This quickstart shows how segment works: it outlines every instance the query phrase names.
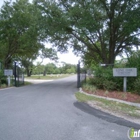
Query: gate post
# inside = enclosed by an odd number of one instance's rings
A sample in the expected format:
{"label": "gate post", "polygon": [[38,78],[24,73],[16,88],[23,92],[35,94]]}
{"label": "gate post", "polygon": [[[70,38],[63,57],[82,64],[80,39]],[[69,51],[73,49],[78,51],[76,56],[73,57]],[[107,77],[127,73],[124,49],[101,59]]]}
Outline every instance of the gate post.
{"label": "gate post", "polygon": [[17,87],[19,87],[19,65],[17,68],[17,74],[18,82]]}
{"label": "gate post", "polygon": [[81,84],[80,86],[80,61],[78,61],[77,68],[77,88],[80,88]]}
{"label": "gate post", "polygon": [[17,86],[16,77],[17,73],[16,72],[16,60],[14,63],[14,72],[15,82],[15,86]]}

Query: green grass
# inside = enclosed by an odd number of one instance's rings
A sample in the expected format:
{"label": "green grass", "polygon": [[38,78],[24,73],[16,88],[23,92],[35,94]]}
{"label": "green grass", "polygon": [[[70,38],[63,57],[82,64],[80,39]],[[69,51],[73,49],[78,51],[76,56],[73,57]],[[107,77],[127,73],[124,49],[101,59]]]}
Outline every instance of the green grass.
{"label": "green grass", "polygon": [[60,74],[62,75],[58,74],[55,74],[51,75],[45,75],[47,76],[39,75],[33,75],[29,77],[25,76],[25,78],[30,79],[36,79],[45,80],[58,79],[67,77],[72,75],[74,74]]}
{"label": "green grass", "polygon": [[93,92],[97,91],[96,90],[96,87],[92,85],[84,83],[83,83],[82,87],[86,90]]}
{"label": "green grass", "polygon": [[33,83],[26,81],[24,81],[24,85],[26,86],[27,85],[31,85]]}
{"label": "green grass", "polygon": [[6,88],[8,86],[6,84],[2,84],[1,83],[0,88]]}
{"label": "green grass", "polygon": [[140,108],[133,106],[122,103],[116,102],[117,101],[112,101],[108,100],[95,97],[88,95],[82,94],[84,93],[77,92],[75,95],[78,100],[78,101],[83,102],[93,101],[97,105],[103,108],[104,109],[106,109],[110,111],[114,111],[119,113],[123,113],[123,114],[132,116],[133,117],[140,118]]}

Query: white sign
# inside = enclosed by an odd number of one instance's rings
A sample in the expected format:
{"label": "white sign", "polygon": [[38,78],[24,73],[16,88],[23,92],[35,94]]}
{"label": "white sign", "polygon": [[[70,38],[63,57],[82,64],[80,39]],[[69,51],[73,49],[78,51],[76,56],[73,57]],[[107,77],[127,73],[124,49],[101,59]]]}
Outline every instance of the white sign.
{"label": "white sign", "polygon": [[13,74],[13,70],[11,69],[5,69],[4,71],[4,75],[7,76],[12,76]]}
{"label": "white sign", "polygon": [[137,75],[137,68],[113,68],[113,76],[116,77],[136,77]]}

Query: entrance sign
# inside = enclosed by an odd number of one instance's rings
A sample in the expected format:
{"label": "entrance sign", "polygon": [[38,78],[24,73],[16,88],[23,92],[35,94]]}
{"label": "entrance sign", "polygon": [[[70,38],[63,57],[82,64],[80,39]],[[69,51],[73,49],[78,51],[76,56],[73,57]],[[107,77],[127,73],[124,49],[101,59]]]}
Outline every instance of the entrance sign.
{"label": "entrance sign", "polygon": [[113,71],[113,76],[116,77],[136,77],[137,75],[137,68],[114,68]]}
{"label": "entrance sign", "polygon": [[126,92],[127,86],[127,77],[136,77],[137,75],[137,68],[113,68],[113,76],[116,77],[123,77],[123,91]]}
{"label": "entrance sign", "polygon": [[8,82],[8,86],[10,86],[10,80],[11,82],[10,77],[11,76],[13,76],[13,70],[11,69],[5,69],[4,71],[4,75],[9,77],[7,78]]}
{"label": "entrance sign", "polygon": [[4,75],[7,76],[13,76],[13,70],[11,69],[5,69],[4,71]]}

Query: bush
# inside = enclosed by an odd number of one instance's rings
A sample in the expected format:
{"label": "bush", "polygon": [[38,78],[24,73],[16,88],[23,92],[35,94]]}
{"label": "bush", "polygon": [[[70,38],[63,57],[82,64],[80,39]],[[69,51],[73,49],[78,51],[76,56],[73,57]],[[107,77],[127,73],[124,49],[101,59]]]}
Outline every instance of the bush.
{"label": "bush", "polygon": [[101,77],[107,80],[112,80],[113,78],[113,71],[112,67],[99,67],[95,69],[95,74],[94,72],[95,77]]}
{"label": "bush", "polygon": [[84,87],[82,88],[89,91],[94,92],[96,91],[96,87],[93,85],[91,85],[87,83],[85,85],[84,83],[82,87]]}
{"label": "bush", "polygon": [[120,88],[120,87],[117,80],[115,78],[117,77],[113,77],[113,68],[111,67],[98,67],[97,69],[96,67],[95,73],[95,77],[92,81],[93,84],[97,86],[97,88],[101,89],[110,90],[115,90]]}
{"label": "bush", "polygon": [[[123,77],[113,77],[113,68],[111,67],[98,67],[97,69],[96,67],[94,74],[94,78],[89,79],[88,83],[92,85],[95,85],[98,89],[113,90],[118,90],[122,91],[123,89]],[[135,66],[131,64],[134,64],[129,62],[131,61],[128,62],[126,67],[130,67],[131,68],[133,66],[133,67],[137,67],[138,75],[138,77],[128,77],[127,80],[127,91],[134,92],[134,91],[139,94],[140,94],[140,65],[137,65]]]}
{"label": "bush", "polygon": [[3,75],[5,74],[2,72],[4,71],[0,70],[0,87],[2,84],[6,84],[7,86],[7,77]]}
{"label": "bush", "polygon": [[116,85],[118,84],[112,81],[110,81],[102,77],[96,77],[92,79],[92,84],[94,85],[99,89],[112,90],[116,90],[118,86]]}
{"label": "bush", "polygon": [[140,78],[137,78],[134,83],[134,89],[136,93],[140,95]]}
{"label": "bush", "polygon": [[123,86],[123,78],[117,77],[113,77],[113,68],[111,67],[98,67],[97,69],[96,67],[95,73],[95,77],[91,79],[90,78],[90,83],[94,85],[99,89],[112,90],[122,90]]}
{"label": "bush", "polygon": [[8,86],[6,84],[2,84],[1,86],[2,88],[6,88]]}
{"label": "bush", "polygon": [[108,90],[116,90],[117,88],[117,84],[115,82],[107,80],[106,80],[104,81],[103,82],[103,89]]}
{"label": "bush", "polygon": [[128,83],[127,81],[128,85],[128,90],[131,91],[135,91],[135,92],[140,94],[140,50],[136,50],[138,51],[134,51],[128,59],[127,64],[126,62],[126,67],[131,68],[137,68],[137,75],[139,76],[136,77],[128,78]]}
{"label": "bush", "polygon": [[4,84],[8,85],[6,84],[8,84],[7,79],[6,75],[5,77],[4,75],[1,79],[1,83]]}
{"label": "bush", "polygon": [[123,78],[121,77],[113,77],[112,82],[116,83],[116,88],[115,89],[119,91],[122,91],[123,89]]}
{"label": "bush", "polygon": [[92,80],[92,84],[94,85],[99,89],[103,89],[104,85],[103,83],[105,83],[102,81],[106,80],[102,77],[94,77]]}
{"label": "bush", "polygon": [[0,79],[4,76],[3,72],[4,71],[0,70]]}

